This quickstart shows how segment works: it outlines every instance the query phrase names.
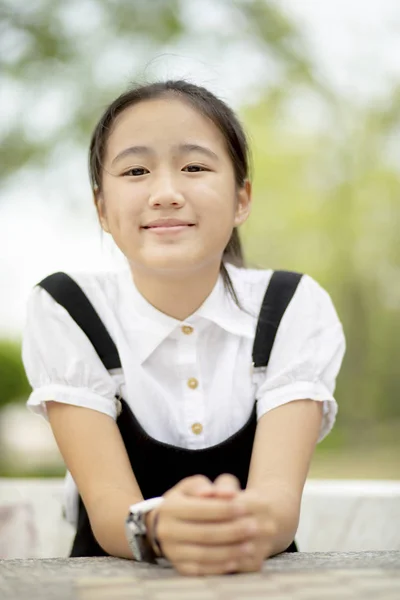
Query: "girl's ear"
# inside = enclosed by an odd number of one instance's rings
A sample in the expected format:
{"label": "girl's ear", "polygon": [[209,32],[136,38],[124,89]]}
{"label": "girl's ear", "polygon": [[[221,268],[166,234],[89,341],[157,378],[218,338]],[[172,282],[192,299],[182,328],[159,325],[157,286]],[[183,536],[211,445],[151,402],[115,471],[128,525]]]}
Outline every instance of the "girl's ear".
{"label": "girl's ear", "polygon": [[237,202],[234,223],[235,226],[238,226],[245,222],[249,216],[251,211],[251,197],[252,189],[250,180],[245,180],[244,184],[239,190],[237,196]]}
{"label": "girl's ear", "polygon": [[97,213],[100,224],[102,228],[106,233],[110,233],[108,223],[105,206],[104,199],[101,193],[97,187],[93,191],[93,198]]}

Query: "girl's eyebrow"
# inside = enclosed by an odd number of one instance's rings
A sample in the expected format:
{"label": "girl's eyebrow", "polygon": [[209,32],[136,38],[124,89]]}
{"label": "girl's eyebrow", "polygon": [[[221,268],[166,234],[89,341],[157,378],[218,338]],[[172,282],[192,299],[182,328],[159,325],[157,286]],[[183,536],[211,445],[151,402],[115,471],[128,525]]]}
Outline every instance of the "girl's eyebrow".
{"label": "girl's eyebrow", "polygon": [[[196,144],[191,143],[181,144],[173,148],[182,154],[195,152],[200,153],[210,158],[218,161],[219,159],[217,154],[207,147]],[[155,150],[147,146],[144,146],[132,146],[125,149],[120,152],[112,161],[111,166],[115,165],[114,164],[127,156],[134,155],[141,155],[145,154],[154,156],[156,154]]]}
{"label": "girl's eyebrow", "polygon": [[112,161],[111,166],[112,166],[117,162],[123,158],[130,155],[146,154],[148,155],[153,154],[154,156],[155,152],[155,151],[149,147],[145,146],[131,146],[121,151]]}
{"label": "girl's eyebrow", "polygon": [[187,143],[185,144],[180,144],[176,149],[181,153],[188,153],[195,152],[203,154],[209,158],[219,161],[219,158],[217,154],[207,147],[196,144]]}

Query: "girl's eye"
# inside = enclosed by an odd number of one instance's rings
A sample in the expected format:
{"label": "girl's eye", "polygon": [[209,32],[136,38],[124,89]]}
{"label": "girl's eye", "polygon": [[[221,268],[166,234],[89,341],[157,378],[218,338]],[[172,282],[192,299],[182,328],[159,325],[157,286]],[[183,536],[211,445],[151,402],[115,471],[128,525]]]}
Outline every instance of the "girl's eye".
{"label": "girl's eye", "polygon": [[130,169],[123,174],[123,176],[138,176],[143,175],[146,170],[147,172],[147,169],[139,167],[135,168]]}
{"label": "girl's eye", "polygon": [[[148,170],[142,167],[136,167],[130,169],[124,173],[123,172],[123,176],[130,176],[137,177],[149,172]],[[194,165],[189,165],[182,170],[195,173],[194,172],[206,171],[207,169],[201,165],[197,165],[193,164]]]}
{"label": "girl's eye", "polygon": [[204,171],[208,170],[206,168],[199,165],[198,165],[192,164],[194,165],[189,165],[182,170],[189,170],[189,172],[195,172]]}

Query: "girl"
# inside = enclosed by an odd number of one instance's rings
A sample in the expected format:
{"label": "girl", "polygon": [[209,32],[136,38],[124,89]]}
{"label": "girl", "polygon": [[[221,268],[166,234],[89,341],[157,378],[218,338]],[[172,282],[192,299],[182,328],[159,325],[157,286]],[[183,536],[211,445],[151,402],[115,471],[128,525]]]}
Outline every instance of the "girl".
{"label": "girl", "polygon": [[23,361],[33,390],[27,406],[48,419],[68,470],[66,484],[66,514],[77,529],[71,556],[109,555],[152,561],[163,555],[182,574],[195,575],[260,570],[264,559],[287,550],[294,551],[303,488],[316,443],[329,434],[338,408],[332,395],[345,347],[343,331],[329,296],[310,276],[245,268],[237,228],[250,216],[251,188],[248,171],[248,147],[242,127],[229,107],[206,89],[183,81],[168,81],[137,87],[121,95],[107,108],[93,132],[90,148],[90,175],[96,209],[103,230],[109,233],[128,261],[125,269],[104,273],[51,274],[30,292],[23,344]]}

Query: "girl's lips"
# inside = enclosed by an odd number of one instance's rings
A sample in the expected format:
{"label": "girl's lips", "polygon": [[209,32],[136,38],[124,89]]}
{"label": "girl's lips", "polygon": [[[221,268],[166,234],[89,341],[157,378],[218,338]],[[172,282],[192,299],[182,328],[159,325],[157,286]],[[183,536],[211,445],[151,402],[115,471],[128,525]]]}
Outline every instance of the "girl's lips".
{"label": "girl's lips", "polygon": [[167,233],[174,234],[172,233],[177,233],[195,226],[191,225],[176,225],[174,226],[165,226],[167,227],[158,226],[145,228],[146,231],[149,231],[158,234],[163,234]]}

